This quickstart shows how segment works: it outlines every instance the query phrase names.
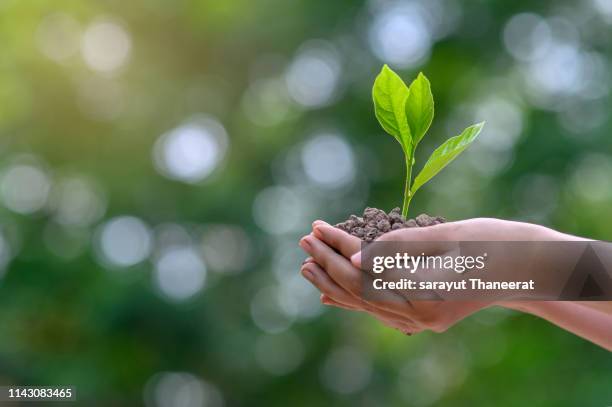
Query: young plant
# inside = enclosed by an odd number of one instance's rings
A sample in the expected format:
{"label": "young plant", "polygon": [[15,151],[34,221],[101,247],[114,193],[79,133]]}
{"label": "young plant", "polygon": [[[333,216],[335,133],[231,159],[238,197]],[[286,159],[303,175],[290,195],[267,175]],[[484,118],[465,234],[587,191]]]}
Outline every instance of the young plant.
{"label": "young plant", "polygon": [[402,215],[407,218],[410,203],[417,190],[432,178],[452,161],[474,141],[484,127],[484,122],[472,125],[464,130],[460,135],[450,138],[436,149],[429,158],[420,172],[412,183],[412,171],[415,161],[415,150],[427,132],[432,122],[434,115],[434,102],[430,84],[427,78],[421,72],[408,88],[399,76],[385,64],[375,81],[372,92],[376,117],[384,130],[395,138],[401,146],[405,156],[407,174],[406,175]]}

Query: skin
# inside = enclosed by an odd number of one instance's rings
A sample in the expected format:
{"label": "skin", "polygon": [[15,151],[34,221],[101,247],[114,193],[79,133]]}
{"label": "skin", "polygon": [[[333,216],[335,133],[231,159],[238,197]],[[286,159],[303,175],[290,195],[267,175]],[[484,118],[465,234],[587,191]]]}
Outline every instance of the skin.
{"label": "skin", "polygon": [[[509,301],[484,302],[480,301],[408,301],[394,290],[384,290],[382,300],[366,300],[360,294],[364,276],[361,266],[361,240],[322,221],[314,221],[312,233],[300,239],[300,246],[311,256],[304,261],[301,270],[302,275],[321,291],[321,302],[327,305],[369,314],[387,326],[397,329],[407,334],[412,334],[427,330],[442,332],[466,317],[482,309],[492,306],[500,306],[513,309],[540,317],[564,329],[612,351],[612,302]],[[494,219],[480,218],[442,224],[425,228],[402,229],[390,232],[380,237],[379,241],[420,241],[432,243],[432,251],[437,250],[435,242],[454,241],[573,241],[585,239],[561,233],[538,225]]]}

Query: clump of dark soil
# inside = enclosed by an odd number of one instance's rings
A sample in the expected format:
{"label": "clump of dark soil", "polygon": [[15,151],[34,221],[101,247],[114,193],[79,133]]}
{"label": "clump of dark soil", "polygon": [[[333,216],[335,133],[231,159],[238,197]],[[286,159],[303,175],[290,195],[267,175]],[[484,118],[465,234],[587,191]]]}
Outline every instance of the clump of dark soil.
{"label": "clump of dark soil", "polygon": [[384,211],[376,208],[371,208],[367,207],[364,211],[362,218],[352,214],[347,220],[334,226],[350,234],[359,238],[364,241],[369,242],[390,231],[404,228],[423,227],[431,226],[446,222],[446,219],[442,217],[432,217],[426,214],[422,214],[413,219],[404,219],[399,208],[392,209],[388,214]]}

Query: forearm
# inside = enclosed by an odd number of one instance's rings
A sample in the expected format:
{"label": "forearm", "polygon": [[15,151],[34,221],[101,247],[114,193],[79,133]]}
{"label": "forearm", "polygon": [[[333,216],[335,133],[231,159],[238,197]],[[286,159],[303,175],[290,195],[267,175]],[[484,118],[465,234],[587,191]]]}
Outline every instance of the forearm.
{"label": "forearm", "polygon": [[534,301],[532,302],[510,302],[498,304],[504,307],[517,310],[537,316],[550,322],[562,328],[594,343],[612,352],[612,314],[607,313],[595,307],[578,302],[546,301]]}
{"label": "forearm", "polygon": [[578,302],[575,302],[585,307],[595,309],[606,313],[612,316],[612,301],[582,301]]}

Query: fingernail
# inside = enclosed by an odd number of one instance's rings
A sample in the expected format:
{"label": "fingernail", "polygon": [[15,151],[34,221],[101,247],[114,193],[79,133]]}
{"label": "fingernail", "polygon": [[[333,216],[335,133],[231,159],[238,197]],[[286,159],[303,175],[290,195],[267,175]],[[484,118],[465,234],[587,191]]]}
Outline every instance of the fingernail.
{"label": "fingernail", "polygon": [[311,271],[307,269],[303,269],[302,271],[302,275],[308,280],[312,282],[314,281],[314,275]]}
{"label": "fingernail", "polygon": [[361,267],[361,252],[358,252],[352,256],[351,257],[351,261],[355,266],[360,267]]}
{"label": "fingernail", "polygon": [[326,222],[321,220],[315,220],[312,224],[313,227],[324,225],[330,225]]}
{"label": "fingernail", "polygon": [[318,227],[314,227],[313,230],[313,235],[318,238],[321,239],[323,239],[323,234],[322,230]]}
{"label": "fingernail", "polygon": [[306,265],[305,264],[313,262],[313,258],[311,257],[309,257],[305,259],[302,263],[302,265]]}
{"label": "fingernail", "polygon": [[300,247],[307,251],[311,250],[311,245],[309,241],[308,242],[307,237],[305,237],[301,239],[299,243]]}

